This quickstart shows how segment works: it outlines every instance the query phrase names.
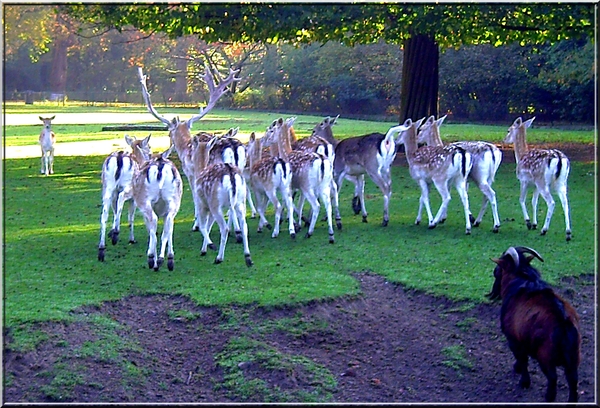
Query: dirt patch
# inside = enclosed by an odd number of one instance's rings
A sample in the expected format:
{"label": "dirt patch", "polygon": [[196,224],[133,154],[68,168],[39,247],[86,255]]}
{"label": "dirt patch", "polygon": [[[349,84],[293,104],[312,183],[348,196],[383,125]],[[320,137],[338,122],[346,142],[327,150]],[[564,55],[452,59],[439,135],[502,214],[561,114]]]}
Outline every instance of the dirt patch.
{"label": "dirt patch", "polygon": [[[512,371],[513,358],[499,329],[499,304],[480,304],[473,307],[405,289],[374,274],[358,274],[362,292],[360,296],[290,308],[268,309],[253,307],[201,308],[185,298],[172,296],[131,296],[122,300],[75,311],[73,323],[44,323],[36,327],[49,337],[34,352],[11,351],[10,332],[6,335],[4,361],[4,402],[39,402],[62,401],[93,402],[239,402],[286,401],[381,402],[543,402],[546,381],[536,362],[531,362],[532,388],[524,391],[517,386],[518,378]],[[562,281],[559,292],[574,305],[580,315],[583,341],[580,371],[580,402],[595,401],[594,276],[585,276]],[[239,354],[236,361],[232,345],[244,342],[261,349],[268,358]],[[566,401],[567,391],[563,374],[560,369],[558,401]],[[241,377],[245,382],[234,382]]]}

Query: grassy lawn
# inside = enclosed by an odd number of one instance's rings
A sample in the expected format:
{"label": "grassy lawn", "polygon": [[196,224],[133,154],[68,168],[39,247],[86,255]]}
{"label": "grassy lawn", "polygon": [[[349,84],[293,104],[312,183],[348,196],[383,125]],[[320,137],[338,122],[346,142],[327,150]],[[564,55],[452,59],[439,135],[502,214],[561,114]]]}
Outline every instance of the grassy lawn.
{"label": "grassy lawn", "polygon": [[[245,267],[241,245],[229,238],[224,264],[213,265],[214,253],[200,258],[201,234],[191,231],[194,208],[186,179],[182,206],[174,224],[175,271],[154,272],[147,268],[145,259],[147,236],[142,217],[138,214],[135,225],[137,245],[126,244],[126,216],[122,222],[122,241],[116,246],[108,246],[104,264],[97,261],[101,196],[100,169],[105,156],[57,157],[54,176],[39,176],[39,157],[4,161],[4,325],[66,318],[71,310],[81,305],[119,299],[130,294],[160,293],[185,295],[202,305],[248,304],[271,305],[291,304],[358,294],[359,286],[351,273],[369,270],[412,288],[458,300],[482,302],[492,283],[493,264],[490,258],[499,256],[510,245],[531,246],[540,252],[546,262],[540,266],[543,277],[554,285],[561,277],[595,273],[595,214],[590,210],[595,204],[595,164],[573,163],[569,184],[573,241],[565,242],[563,211],[558,200],[549,233],[545,236],[525,228],[518,202],[519,189],[514,164],[502,164],[494,186],[497,192],[502,225],[499,234],[491,234],[491,212],[489,208],[482,226],[466,237],[460,200],[454,190],[446,223],[433,230],[413,225],[418,206],[419,190],[405,167],[393,167],[393,193],[390,205],[390,222],[387,228],[381,227],[382,195],[369,179],[366,189],[369,224],[351,212],[352,187],[346,182],[342,188],[340,202],[343,230],[335,231],[336,244],[328,244],[326,224],[320,220],[312,238],[305,239],[302,232],[294,242],[284,233],[272,240],[269,232],[257,234],[257,219],[249,219],[250,247],[255,266]],[[238,125],[242,132],[262,131],[277,114],[223,111],[214,111],[210,122],[219,132]],[[499,141],[504,137],[507,127],[446,124],[442,128],[443,138],[477,139]],[[334,133],[341,138],[389,128],[387,123],[340,119]],[[530,138],[593,142],[593,132],[534,129]],[[99,125],[65,125],[60,136],[80,140],[113,137],[99,131]],[[37,136],[29,136],[24,129],[38,132],[40,126],[13,126],[5,128],[5,144],[34,143]],[[322,117],[301,115],[296,122],[299,135],[305,136]],[[470,191],[471,210],[477,214],[482,194],[473,186]],[[440,206],[439,194],[431,191],[432,209]],[[538,218],[543,221],[546,205],[540,199]],[[218,243],[218,228],[213,228],[213,239]]]}

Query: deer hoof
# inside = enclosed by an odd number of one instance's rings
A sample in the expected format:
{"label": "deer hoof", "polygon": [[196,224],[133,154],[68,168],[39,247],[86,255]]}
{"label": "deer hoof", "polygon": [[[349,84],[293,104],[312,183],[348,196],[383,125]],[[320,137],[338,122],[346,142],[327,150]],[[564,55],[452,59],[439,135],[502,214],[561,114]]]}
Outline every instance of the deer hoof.
{"label": "deer hoof", "polygon": [[330,244],[334,244],[335,243],[335,239],[333,234],[330,234],[329,237],[329,242]]}
{"label": "deer hoof", "polygon": [[241,231],[237,231],[235,232],[236,238],[236,242],[238,243],[242,243],[243,239],[243,237]]}
{"label": "deer hoof", "polygon": [[251,258],[250,254],[246,254],[245,256],[245,260],[247,267],[251,267],[253,264],[253,262]]}
{"label": "deer hoof", "polygon": [[266,226],[267,229],[272,230],[272,225],[269,223],[267,223]]}
{"label": "deer hoof", "polygon": [[466,229],[466,235],[471,235],[471,229]]}
{"label": "deer hoof", "polygon": [[209,245],[208,243],[208,248],[212,250],[217,250],[217,248],[215,244],[214,243],[210,243]]}
{"label": "deer hoof", "polygon": [[446,219],[447,218],[443,218],[441,219],[440,219],[438,223],[441,224],[445,223]]}
{"label": "deer hoof", "polygon": [[499,225],[495,225],[492,230],[493,233],[498,233],[499,231]]}
{"label": "deer hoof", "polygon": [[472,222],[472,227],[475,227],[476,228],[480,226],[480,222],[474,222],[474,221],[470,219],[471,224]]}
{"label": "deer hoof", "polygon": [[546,235],[547,231],[547,229],[542,229],[541,233],[539,234],[542,235]]}
{"label": "deer hoof", "polygon": [[201,256],[206,256],[207,252],[205,251],[201,251],[201,255],[200,253]]}
{"label": "deer hoof", "polygon": [[305,238],[310,238],[312,234],[311,235],[308,231],[305,235]]}
{"label": "deer hoof", "polygon": [[432,229],[436,228],[437,224],[435,223],[431,224],[428,226],[428,229]]}
{"label": "deer hoof", "polygon": [[341,219],[336,219],[336,226],[338,230],[342,230],[342,224]]}
{"label": "deer hoof", "polygon": [[98,253],[98,259],[100,262],[104,262],[105,258],[105,248],[99,248]]}
{"label": "deer hoof", "polygon": [[367,217],[368,216],[364,215],[362,217],[362,222],[364,223],[368,223]]}
{"label": "deer hoof", "polygon": [[163,257],[159,257],[157,261],[156,265],[154,269],[155,271],[159,271],[157,270],[162,266],[164,262],[164,258]]}
{"label": "deer hoof", "polygon": [[149,255],[147,261],[149,269],[153,269],[155,266],[154,255]]}
{"label": "deer hoof", "polygon": [[137,244],[137,241],[135,239],[131,239],[130,241],[129,239],[129,244]]}
{"label": "deer hoof", "polygon": [[531,230],[532,229],[532,225],[530,221],[531,220],[527,220],[525,221],[527,226],[528,230]]}
{"label": "deer hoof", "polygon": [[171,254],[168,258],[167,266],[169,271],[173,271],[174,269],[174,258]]}
{"label": "deer hoof", "polygon": [[294,240],[296,239],[296,235],[294,231],[293,233],[290,234],[291,239]]}
{"label": "deer hoof", "polygon": [[219,264],[223,262],[223,260],[218,258],[216,258],[214,262],[214,264]]}
{"label": "deer hoof", "polygon": [[111,239],[112,245],[116,245],[118,241],[119,237],[119,231],[117,230],[111,229],[108,234]]}
{"label": "deer hoof", "polygon": [[361,204],[360,199],[358,196],[354,196],[352,200],[352,207],[355,214],[356,215],[358,215],[360,213],[361,209]]}
{"label": "deer hoof", "polygon": [[389,220],[385,220],[385,218],[382,223],[383,228],[384,227],[387,227],[389,222]]}
{"label": "deer hoof", "polygon": [[[474,218],[472,214],[469,214],[469,219],[471,223],[474,223],[475,221],[475,216]],[[478,222],[477,224],[479,224]]]}
{"label": "deer hoof", "polygon": [[572,239],[572,235],[571,231],[567,231],[566,234],[566,241],[570,241]]}

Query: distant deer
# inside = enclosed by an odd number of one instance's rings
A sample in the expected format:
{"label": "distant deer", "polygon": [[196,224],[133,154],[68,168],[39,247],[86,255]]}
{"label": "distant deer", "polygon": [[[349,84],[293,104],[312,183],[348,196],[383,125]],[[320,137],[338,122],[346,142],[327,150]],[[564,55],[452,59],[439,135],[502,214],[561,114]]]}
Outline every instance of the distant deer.
{"label": "distant deer", "polygon": [[[555,191],[558,195],[563,208],[566,228],[566,240],[570,241],[572,237],[569,214],[569,206],[567,194],[567,182],[570,169],[570,162],[566,155],[558,149],[529,149],[526,142],[526,129],[530,127],[535,117],[523,122],[519,116],[510,127],[504,142],[513,144],[516,163],[516,171],[517,177],[520,182],[520,203],[526,224],[528,229],[537,229],[537,204],[540,193],[548,206],[544,224],[541,231],[541,235],[545,235],[548,230],[555,206],[555,202],[552,197],[551,190]],[[532,184],[535,188],[532,199],[533,220],[530,221],[525,201],[528,189]]]}
{"label": "distant deer", "polygon": [[38,117],[43,122],[44,126],[39,137],[39,143],[41,147],[41,168],[40,173],[47,176],[54,173],[53,168],[54,157],[55,133],[51,129],[51,121],[55,119],[55,115],[49,118]]}
{"label": "distant deer", "polygon": [[[491,205],[494,223],[492,232],[496,233],[499,231],[500,223],[497,206],[496,194],[492,187],[496,173],[501,163],[502,157],[502,151],[492,143],[481,141],[462,141],[450,144],[464,149],[470,153],[473,160],[473,164],[468,179],[474,181],[483,194],[483,202],[479,213],[476,219],[472,219],[473,227],[477,227],[480,225],[488,203]],[[418,134],[418,142],[425,143],[430,146],[442,146],[444,145],[440,137],[439,128],[447,116],[444,116],[436,121],[434,116],[430,116],[425,123],[422,124]]]}
{"label": "distant deer", "polygon": [[[174,268],[174,260],[173,237],[174,220],[180,208],[183,186],[180,174],[175,165],[168,158],[173,148],[173,144],[165,151],[152,157],[143,163],[133,180],[133,190],[135,203],[143,215],[149,237],[147,255],[148,267],[157,271],[164,262],[165,253],[167,250],[167,266],[171,272]],[[159,218],[163,218],[163,227],[160,252],[157,258],[157,231]]]}
{"label": "distant deer", "polygon": [[151,153],[149,143],[150,135],[141,140],[125,135],[126,142],[132,149],[131,153],[120,151],[112,153],[105,159],[102,169],[102,200],[103,204],[100,223],[100,241],[98,247],[98,260],[103,262],[105,258],[105,250],[106,226],[111,206],[113,211],[113,225],[108,235],[114,246],[118,242],[120,230],[120,221],[124,203],[130,201],[128,218],[129,224],[129,243],[135,243],[134,232],[134,219],[136,207],[133,197],[133,180],[135,173],[139,171],[139,167],[149,158]]}
{"label": "distant deer", "polygon": [[[241,79],[234,77],[238,71],[230,70],[228,77],[224,79],[219,78],[219,84],[215,85],[215,80],[208,67],[206,67],[205,72],[201,77],[207,85],[209,90],[209,100],[206,107],[200,108],[200,112],[186,121],[182,121],[177,117],[170,121],[159,114],[152,105],[146,83],[146,77],[143,73],[142,68],[138,68],[138,73],[142,89],[142,94],[148,110],[154,117],[167,126],[170,138],[180,159],[184,172],[188,179],[192,192],[196,191],[195,185],[194,166],[192,155],[192,136],[190,131],[194,123],[204,117],[215,106],[217,102],[227,91],[230,84]],[[195,213],[195,220],[192,230],[199,231],[199,204],[195,193],[192,193],[194,201]]]}
{"label": "distant deer", "polygon": [[[421,220],[422,208],[425,207],[429,221],[429,228],[433,229],[444,220],[451,197],[448,184],[453,182],[463,204],[466,226],[465,231],[467,235],[471,234],[471,228],[469,204],[466,188],[466,182],[468,174],[472,166],[471,154],[464,149],[457,146],[428,146],[418,147],[417,138],[417,130],[424,118],[411,125],[408,130],[401,133],[397,140],[397,144],[404,144],[410,175],[419,185],[421,189],[421,195],[419,201],[419,208],[415,224],[419,224]],[[441,196],[442,203],[434,219],[430,208],[429,195],[429,185],[432,181]]]}

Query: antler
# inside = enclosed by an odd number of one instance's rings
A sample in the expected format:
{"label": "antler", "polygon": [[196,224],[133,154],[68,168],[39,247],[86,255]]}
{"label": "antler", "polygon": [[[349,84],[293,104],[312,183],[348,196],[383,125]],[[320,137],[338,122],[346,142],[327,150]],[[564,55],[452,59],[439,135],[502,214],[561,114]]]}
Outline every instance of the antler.
{"label": "antler", "polygon": [[194,123],[203,117],[214,107],[216,103],[228,90],[228,86],[235,81],[240,81],[240,78],[234,77],[240,70],[234,70],[230,68],[228,77],[223,80],[217,72],[219,84],[215,84],[214,78],[209,68],[205,65],[205,73],[201,77],[207,85],[209,90],[209,100],[207,106],[203,108],[201,108],[199,113],[188,120],[188,127],[191,128]]}
{"label": "antler", "polygon": [[159,115],[158,113],[152,105],[146,83],[146,75],[144,75],[141,67],[138,67],[138,74],[142,88],[142,94],[148,110],[152,115],[160,121],[165,124],[169,127],[171,123],[169,120]]}

